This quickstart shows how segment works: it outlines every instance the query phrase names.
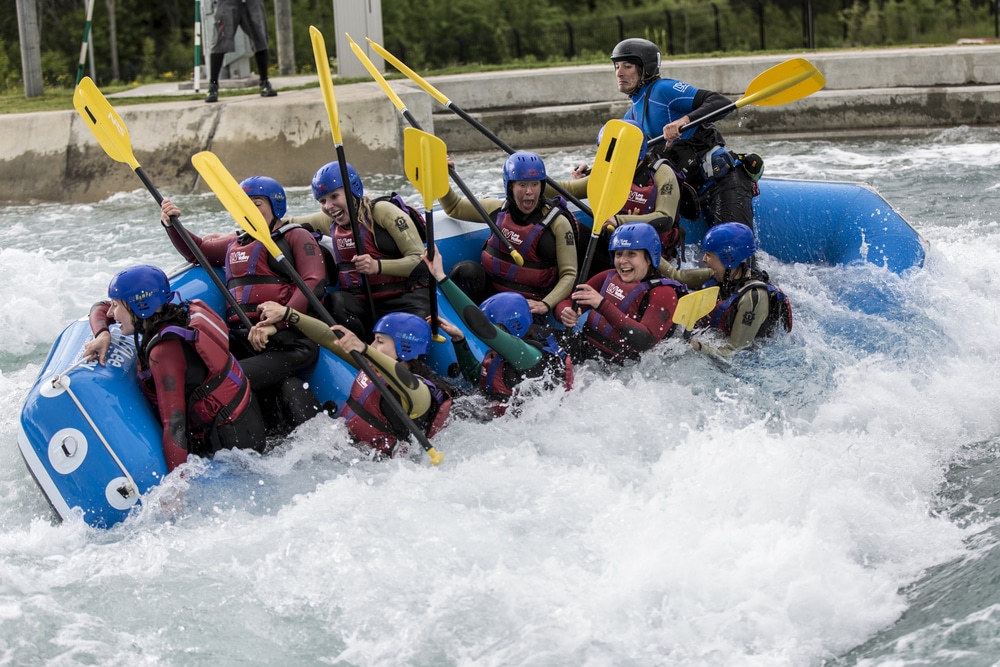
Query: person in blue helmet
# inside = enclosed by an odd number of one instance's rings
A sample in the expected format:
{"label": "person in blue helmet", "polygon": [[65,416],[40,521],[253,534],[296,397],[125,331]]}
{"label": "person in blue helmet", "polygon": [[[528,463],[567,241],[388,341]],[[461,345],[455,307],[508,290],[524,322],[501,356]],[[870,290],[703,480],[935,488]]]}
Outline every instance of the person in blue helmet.
{"label": "person in blue helmet", "polygon": [[[630,98],[630,106],[623,118],[638,121],[648,139],[661,136],[666,140],[650,151],[658,158],[665,158],[684,180],[698,191],[701,210],[709,226],[728,221],[736,221],[753,227],[752,197],[756,195],[756,182],[763,170],[763,161],[755,154],[735,154],[727,149],[723,136],[710,122],[700,123],[700,119],[731,104],[731,100],[716,92],[697,88],[686,82],[660,77],[660,50],[654,42],[640,38],[629,38],[617,43],[610,56],[614,66],[618,90]],[[691,124],[696,126],[681,132],[682,128]]]}
{"label": "person in blue helmet", "polygon": [[[609,236],[619,226],[632,223],[643,222],[652,225],[659,235],[661,243],[661,256],[663,260],[680,259],[684,241],[684,231],[680,224],[682,205],[686,202],[684,212],[697,218],[696,195],[689,186],[680,181],[671,165],[664,158],[655,158],[648,153],[646,140],[644,134],[628,198],[620,211],[604,222],[598,247],[599,251],[606,250]],[[559,183],[577,198],[587,198],[590,166],[582,163],[572,173],[573,180]],[[610,255],[600,252],[593,258],[590,277],[610,268]],[[603,126],[597,136],[597,146],[601,143],[604,130]],[[641,129],[641,124],[633,119],[625,119],[629,123]],[[661,265],[661,270],[665,270],[671,265],[665,260]]]}
{"label": "person in blue helmet", "polygon": [[117,322],[123,335],[133,335],[138,358],[137,371],[141,389],[156,409],[163,428],[162,447],[168,471],[185,462],[189,454],[210,457],[220,449],[247,448],[262,452],[265,446],[265,431],[260,409],[251,391],[251,386],[241,366],[228,349],[228,331],[222,319],[201,300],[181,301],[175,295],[164,272],[155,266],[139,265],[120,272],[113,277],[108,288],[108,299],[92,306],[89,319],[94,339],[85,345],[83,356],[104,365],[111,342],[110,324]]}
{"label": "person in blue helmet", "polygon": [[[339,289],[330,295],[330,312],[338,322],[343,323],[362,339],[371,333],[373,309],[376,318],[391,312],[408,312],[424,318],[430,313],[429,279],[420,259],[424,246],[418,224],[395,195],[373,198],[366,196],[362,180],[354,167],[347,163],[348,178],[362,247],[359,251],[355,245],[348,202],[339,162],[333,161],[321,167],[312,178],[312,194],[321,207],[321,213],[292,219],[323,235],[331,237],[333,258],[336,266]],[[364,280],[369,283],[374,309],[368,303]]]}
{"label": "person in blue helmet", "polygon": [[[543,198],[546,170],[542,158],[533,152],[519,151],[509,156],[503,167],[503,180],[506,199],[486,198],[478,201],[504,236],[524,260],[523,267],[518,265],[496,234],[491,235],[483,247],[480,261],[461,261],[452,268],[450,277],[477,304],[497,292],[516,292],[527,298],[533,317],[543,320],[572,289],[578,269],[576,238],[576,221],[562,202]],[[475,222],[482,222],[474,205],[450,189],[440,202],[446,214],[454,218]]]}
{"label": "person in blue helmet", "polygon": [[647,223],[633,223],[616,228],[608,245],[616,268],[604,272],[577,286],[569,298],[560,303],[557,310],[561,322],[568,328],[574,328],[582,316],[586,318],[579,336],[566,338],[574,359],[594,358],[620,363],[628,359],[635,359],[672,333],[674,312],[680,297],[688,291],[680,282],[659,276],[658,270],[661,260],[660,240],[656,230]]}
{"label": "person in blue helmet", "polygon": [[359,372],[352,385],[349,397],[339,412],[352,436],[357,442],[370,448],[375,458],[386,458],[406,453],[405,444],[410,434],[406,425],[399,422],[384,401],[397,400],[414,422],[430,439],[443,428],[449,416],[452,402],[450,387],[431,373],[421,359],[428,351],[431,338],[430,324],[414,314],[400,312],[387,314],[375,322],[373,343],[366,344],[348,329],[340,325],[329,327],[322,321],[275,302],[260,304],[261,321],[256,326],[267,326],[282,322],[291,324],[320,345],[330,350],[354,367],[358,367],[351,353],[360,351],[384,381],[393,397],[383,396],[363,371]]}
{"label": "person in blue helmet", "polygon": [[720,285],[719,300],[715,308],[701,324],[722,333],[723,341],[712,345],[710,337],[699,335],[691,340],[692,348],[721,357],[727,357],[749,346],[758,338],[773,335],[779,326],[790,332],[792,327],[792,312],[790,303],[785,294],[770,282],[767,273],[754,267],[752,260],[756,251],[756,242],[753,231],[741,223],[733,222],[718,225],[709,229],[702,240],[703,260],[713,274],[703,287]]}
{"label": "person in blue helmet", "polygon": [[[241,318],[230,307],[225,315],[231,331],[230,346],[243,367],[261,401],[269,428],[277,433],[286,432],[317,414],[321,407],[296,374],[308,372],[318,360],[319,348],[300,332],[286,324],[253,328],[248,332],[242,330]],[[261,243],[246,233],[231,233],[203,239],[193,234],[191,238],[212,265],[225,268],[227,286],[252,323],[258,320],[257,306],[266,301],[273,301],[308,311],[308,299],[282,270]],[[263,176],[253,176],[239,183],[268,222],[272,237],[307,285],[318,296],[325,294],[327,281],[326,266],[320,249],[312,234],[297,226],[284,224],[282,219],[287,209],[285,190],[276,180]],[[187,261],[194,261],[194,256],[171,223],[171,217],[182,215],[178,207],[169,200],[164,200],[161,207],[161,221],[176,249]]]}
{"label": "person in blue helmet", "polygon": [[464,331],[439,317],[440,328],[451,337],[464,378],[491,401],[491,409],[495,416],[503,415],[510,406],[518,410],[522,400],[519,390],[526,378],[541,378],[544,389],[561,387],[568,391],[573,384],[573,363],[551,331],[535,322],[526,298],[517,292],[501,292],[489,297],[477,308],[474,303],[444,272],[442,254],[436,251],[432,261],[424,253],[423,259],[444,295],[467,328],[491,349],[480,362],[474,357],[465,340]]}

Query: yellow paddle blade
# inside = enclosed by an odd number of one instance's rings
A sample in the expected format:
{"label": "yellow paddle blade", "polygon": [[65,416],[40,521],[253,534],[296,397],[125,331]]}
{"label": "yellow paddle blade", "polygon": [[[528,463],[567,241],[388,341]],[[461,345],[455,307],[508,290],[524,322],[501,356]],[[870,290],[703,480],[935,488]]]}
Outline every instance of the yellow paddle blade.
{"label": "yellow paddle blade", "polygon": [[365,38],[369,45],[390,64],[406,76],[439,102],[446,107],[449,105],[450,101],[447,97],[383,47],[370,39],[371,38]]}
{"label": "yellow paddle blade", "polygon": [[346,34],[352,50],[372,77],[397,108],[401,112],[405,111],[406,107],[402,100],[392,89],[382,75],[363,51],[360,46],[356,44],[349,34]]}
{"label": "yellow paddle blade", "polygon": [[134,170],[140,167],[132,152],[129,134],[124,122],[90,78],[85,76],[77,86],[74,95],[74,106],[104,150],[113,160],[127,164]]}
{"label": "yellow paddle blade", "polygon": [[719,289],[718,285],[690,293],[680,298],[673,315],[673,322],[685,329],[692,329],[697,321],[711,313],[717,304]]}
{"label": "yellow paddle blade", "polygon": [[803,58],[795,58],[774,66],[759,75],[749,84],[743,97],[734,104],[739,107],[749,104],[764,106],[777,106],[799,100],[823,88],[826,80],[811,62]]}
{"label": "yellow paddle blade", "polygon": [[311,39],[318,78],[328,116],[335,145],[343,144],[339,123],[338,112],[333,89],[332,77],[324,38],[321,31],[314,26],[310,26],[309,30]]}
{"label": "yellow paddle blade", "polygon": [[446,195],[449,187],[448,177],[447,148],[443,140],[431,134],[408,126],[404,131],[404,162],[406,175],[411,183],[422,194],[425,210],[431,210],[435,200]]}
{"label": "yellow paddle blade", "polygon": [[598,148],[587,186],[587,196],[592,208],[595,234],[598,235],[605,221],[620,210],[626,202],[634,176],[643,139],[642,130],[617,118],[605,124],[600,144]]}
{"label": "yellow paddle blade", "polygon": [[254,238],[264,244],[269,253],[278,260],[283,254],[271,237],[269,226],[262,213],[215,154],[209,151],[202,151],[192,156],[192,164],[233,218],[241,227]]}

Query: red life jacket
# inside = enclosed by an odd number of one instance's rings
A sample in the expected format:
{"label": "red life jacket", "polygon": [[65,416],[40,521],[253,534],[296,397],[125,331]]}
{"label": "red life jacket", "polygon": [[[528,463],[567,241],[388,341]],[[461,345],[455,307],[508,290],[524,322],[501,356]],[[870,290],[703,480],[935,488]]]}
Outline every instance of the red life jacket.
{"label": "red life jacket", "polygon": [[[637,321],[641,319],[648,305],[649,290],[663,286],[670,287],[677,291],[679,296],[687,292],[686,287],[676,281],[664,278],[656,278],[635,283],[624,283],[615,270],[609,270],[600,291],[606,302],[612,304],[629,318]],[[638,359],[641,352],[630,347],[608,320],[595,309],[590,309],[586,324],[582,332],[596,347],[614,358],[623,358]]]}
{"label": "red life jacket", "polygon": [[[365,293],[362,276],[354,267],[353,261],[357,255],[352,229],[347,226],[343,227],[335,224],[331,228],[333,243],[333,253],[338,269],[338,277],[340,289],[346,290],[364,299]],[[375,259],[399,259],[401,254],[391,236],[384,230],[377,226],[373,235],[364,224],[359,224],[359,233],[364,253]],[[377,274],[367,275],[372,294],[372,298],[376,301],[396,296],[412,290],[421,284],[417,278]]]}
{"label": "red life jacket", "polygon": [[[355,440],[366,444],[384,456],[392,456],[398,441],[406,439],[410,434],[405,428],[400,431],[396,430],[381,409],[382,394],[378,390],[376,386],[364,372],[359,372],[352,384],[350,395],[342,408],[339,416],[345,420],[348,431]],[[431,392],[431,406],[427,413],[413,421],[424,431],[428,438],[432,437],[443,428],[450,413],[452,398],[445,392],[440,390],[428,380],[414,373],[413,377],[427,385]],[[393,396],[387,400],[396,400]]]}
{"label": "red life jacket", "polygon": [[542,235],[549,227],[550,223],[563,211],[557,206],[551,206],[544,215],[537,211],[529,215],[527,224],[521,225],[514,221],[505,204],[496,214],[495,222],[500,231],[524,260],[523,266],[517,266],[496,235],[491,235],[481,252],[481,262],[494,289],[499,292],[508,291],[520,293],[527,298],[537,300],[548,294],[558,281],[558,266],[543,259],[538,253],[538,245]]}
{"label": "red life jacket", "polygon": [[650,213],[655,210],[657,191],[656,186],[650,171],[643,164],[637,170],[637,178],[641,176],[640,169],[645,175],[644,183],[638,184],[633,181],[627,200],[620,213],[627,215],[642,215]]}
{"label": "red life jacket", "polygon": [[[149,356],[152,349],[162,340],[172,337],[179,339],[191,347],[207,368],[207,374],[204,380],[187,398],[187,411],[188,429],[196,433],[207,434],[217,425],[231,422],[241,415],[251,399],[250,387],[239,363],[229,351],[229,330],[219,316],[200,300],[192,300],[188,305],[189,320],[187,327],[172,325],[164,327],[153,336],[143,348],[144,353],[139,360],[138,375],[143,392],[152,403],[156,405],[156,393],[149,367]],[[186,376],[185,384],[191,384]],[[189,367],[187,373],[194,371]]]}
{"label": "red life jacket", "polygon": [[525,371],[520,371],[494,350],[487,351],[480,365],[480,389],[493,403],[493,411],[496,416],[502,416],[506,411],[506,405],[513,394],[513,388],[526,378],[539,377],[550,370],[554,379],[561,380],[566,392],[573,388],[573,364],[571,359],[558,344],[553,336],[549,335],[544,342],[539,340],[525,339],[525,341],[543,352],[543,360],[534,367]]}
{"label": "red life jacket", "polygon": [[[240,234],[228,247],[225,267],[227,286],[236,299],[240,304],[252,323],[256,322],[260,316],[256,309],[257,305],[269,301],[280,303],[286,303],[296,289],[295,284],[281,272],[263,244],[246,234]],[[288,250],[288,243],[283,239],[285,231],[298,226],[290,225],[272,233],[271,236],[282,250],[288,260],[292,262],[292,255]],[[230,325],[241,322],[238,315],[227,306],[227,318]]]}

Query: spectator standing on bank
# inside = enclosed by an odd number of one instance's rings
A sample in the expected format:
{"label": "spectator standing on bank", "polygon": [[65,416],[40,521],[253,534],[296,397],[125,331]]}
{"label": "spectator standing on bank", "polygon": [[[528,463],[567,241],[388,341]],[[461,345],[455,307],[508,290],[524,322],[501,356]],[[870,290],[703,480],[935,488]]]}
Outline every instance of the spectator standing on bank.
{"label": "spectator standing on bank", "polygon": [[213,28],[214,33],[210,57],[209,91],[205,102],[218,102],[219,79],[225,55],[235,50],[235,34],[237,27],[241,28],[250,37],[254,50],[254,55],[260,80],[260,96],[265,97],[273,97],[277,95],[268,79],[268,35],[267,16],[263,0],[215,0],[215,20]]}

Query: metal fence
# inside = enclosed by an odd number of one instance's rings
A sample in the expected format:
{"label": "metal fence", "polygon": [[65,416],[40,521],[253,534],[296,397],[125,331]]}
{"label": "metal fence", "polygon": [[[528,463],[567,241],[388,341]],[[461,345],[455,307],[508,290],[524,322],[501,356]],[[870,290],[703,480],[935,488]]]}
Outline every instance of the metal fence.
{"label": "metal fence", "polygon": [[842,0],[839,11],[813,12],[812,2],[804,0],[798,9],[788,10],[764,0],[736,5],[723,2],[708,2],[681,9],[663,8],[608,16],[553,22],[539,22],[520,28],[497,29],[490,34],[453,35],[424,43],[393,42],[402,60],[436,68],[471,63],[498,64],[526,61],[555,61],[607,54],[619,40],[629,37],[644,37],[658,44],[665,56],[770,50],[818,49],[856,46],[952,43],[961,37],[1000,38],[999,0],[954,0],[931,2],[924,0],[873,0],[863,7],[852,0]]}

